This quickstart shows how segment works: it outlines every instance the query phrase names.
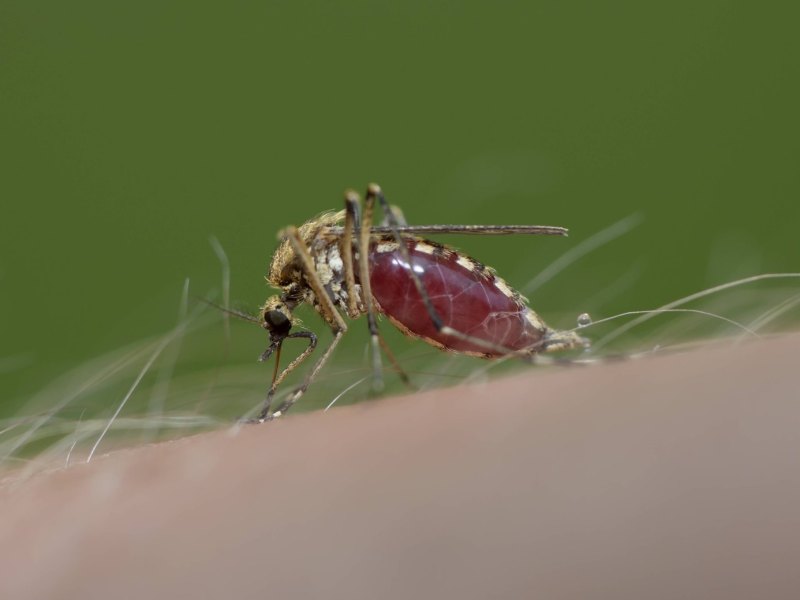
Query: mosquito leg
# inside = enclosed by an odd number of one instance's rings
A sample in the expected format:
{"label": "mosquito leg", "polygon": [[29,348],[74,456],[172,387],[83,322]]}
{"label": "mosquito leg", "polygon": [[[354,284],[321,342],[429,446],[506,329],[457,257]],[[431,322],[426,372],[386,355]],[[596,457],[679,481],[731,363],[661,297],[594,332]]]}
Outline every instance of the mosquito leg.
{"label": "mosquito leg", "polygon": [[302,385],[296,388],[289,396],[269,418],[274,419],[286,413],[306,391],[322,368],[328,360],[344,334],[344,330],[335,333],[334,337],[331,343],[309,373]]}
{"label": "mosquito leg", "polygon": [[[368,252],[362,254],[360,239],[354,236],[355,231],[360,233],[360,201],[357,192],[350,190],[345,193],[346,213],[345,225],[340,244],[340,252],[343,261],[348,302],[348,311],[351,318],[356,318],[361,314],[357,302],[359,295],[355,288],[355,270],[353,256],[353,245],[358,248],[359,256],[368,256]],[[409,387],[413,387],[407,374],[402,368],[386,342],[377,330],[377,324],[373,327],[371,323],[370,328],[371,336],[377,333],[379,344],[389,359],[402,381]],[[404,219],[399,208],[392,206],[396,218]]]}
{"label": "mosquito leg", "polygon": [[385,340],[382,335],[379,334],[379,342],[385,354],[386,354],[400,378],[406,386],[412,389],[416,389],[416,386],[413,385],[407,373],[400,365],[394,354]]}
{"label": "mosquito leg", "polygon": [[355,286],[355,279],[353,253],[354,242],[358,244],[358,240],[354,238],[354,233],[360,229],[359,212],[359,197],[354,191],[348,190],[345,195],[346,212],[344,233],[340,243],[340,253],[344,267],[345,283],[348,303],[347,307],[348,315],[352,318],[359,316],[358,297]]}
{"label": "mosquito leg", "polygon": [[[309,346],[278,374],[274,377],[261,411],[258,417],[248,422],[255,423],[261,423],[271,418],[270,411],[271,405],[276,391],[287,375],[293,371],[313,352],[317,345],[317,336],[312,332],[303,331],[287,335],[287,338],[308,338],[309,342]],[[276,367],[278,363],[276,357]],[[270,351],[271,347],[265,353]]]}
{"label": "mosquito leg", "polygon": [[[435,309],[421,280],[413,268],[409,268],[409,274],[421,298],[432,323],[436,329],[444,334],[473,344],[484,348],[489,352],[508,355],[530,356],[532,350],[517,351],[470,336],[445,325],[442,319]],[[377,184],[369,184],[365,201],[365,216],[364,223],[368,222],[366,215],[372,213],[375,200],[377,199],[383,211],[385,219],[391,229],[398,244],[398,249],[407,265],[413,264],[404,240],[399,232],[395,213],[385,198],[381,189]]]}
{"label": "mosquito leg", "polygon": [[[408,227],[408,223],[402,210],[399,206],[391,204],[389,208],[393,217],[393,221],[397,227]],[[391,233],[391,222],[388,216],[384,216],[381,225],[388,228]],[[373,228],[373,233],[375,232],[375,228]]]}
{"label": "mosquito leg", "polygon": [[374,201],[367,200],[361,224],[358,248],[359,248],[359,273],[364,304],[366,309],[368,326],[371,338],[373,373],[373,391],[381,391],[384,386],[382,372],[382,364],[379,333],[371,289],[369,269],[369,247],[373,214]]}

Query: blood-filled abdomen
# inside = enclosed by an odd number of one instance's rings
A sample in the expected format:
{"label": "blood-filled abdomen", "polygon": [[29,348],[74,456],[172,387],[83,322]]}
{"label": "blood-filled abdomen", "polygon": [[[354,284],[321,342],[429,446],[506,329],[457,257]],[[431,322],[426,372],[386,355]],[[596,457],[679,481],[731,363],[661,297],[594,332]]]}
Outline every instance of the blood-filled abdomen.
{"label": "blood-filled abdomen", "polygon": [[[370,250],[370,275],[371,291],[380,311],[410,333],[455,351],[496,356],[512,351],[529,349],[535,352],[546,332],[546,328],[518,295],[490,271],[464,255],[423,240],[404,239],[411,263],[443,325],[463,334],[472,340],[444,334],[436,328],[410,275],[411,266],[405,261],[396,243],[388,240],[372,243]],[[475,341],[480,340],[491,345],[487,346]]]}

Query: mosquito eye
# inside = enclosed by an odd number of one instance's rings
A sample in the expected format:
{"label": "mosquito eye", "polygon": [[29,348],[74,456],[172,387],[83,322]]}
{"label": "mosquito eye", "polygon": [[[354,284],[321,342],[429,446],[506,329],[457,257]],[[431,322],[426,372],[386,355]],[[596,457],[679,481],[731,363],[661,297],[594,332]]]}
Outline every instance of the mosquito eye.
{"label": "mosquito eye", "polygon": [[264,312],[264,320],[271,333],[280,335],[284,335],[288,334],[291,328],[291,321],[287,318],[285,314],[277,310],[272,310]]}

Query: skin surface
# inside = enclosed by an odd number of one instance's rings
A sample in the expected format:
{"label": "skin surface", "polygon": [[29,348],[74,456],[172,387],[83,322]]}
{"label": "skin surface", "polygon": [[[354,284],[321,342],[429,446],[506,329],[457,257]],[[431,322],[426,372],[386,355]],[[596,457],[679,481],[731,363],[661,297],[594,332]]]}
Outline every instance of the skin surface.
{"label": "skin surface", "polygon": [[797,371],[800,334],[736,345],[729,344],[587,368],[535,370],[479,386],[444,389],[316,413],[292,415],[272,423],[112,453],[84,464],[18,481],[8,475],[0,489],[0,597],[5,598],[449,598],[796,598],[800,583],[800,384]]}

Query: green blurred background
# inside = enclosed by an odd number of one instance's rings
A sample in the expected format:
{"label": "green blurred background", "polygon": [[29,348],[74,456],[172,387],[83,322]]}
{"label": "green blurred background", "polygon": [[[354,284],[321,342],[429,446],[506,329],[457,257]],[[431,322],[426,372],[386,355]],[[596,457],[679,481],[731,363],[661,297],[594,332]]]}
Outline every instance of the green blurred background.
{"label": "green blurred background", "polygon": [[[216,235],[231,261],[233,301],[254,308],[269,294],[263,279],[278,229],[342,204],[342,190],[377,181],[412,223],[534,223],[569,226],[571,238],[446,238],[497,269],[520,288],[561,254],[604,227],[637,212],[643,219],[636,229],[571,266],[533,294],[532,305],[553,325],[565,328],[585,309],[598,318],[626,310],[652,308],[708,286],[760,272],[799,271],[800,101],[798,14],[795,3],[701,2],[355,2],[39,2],[4,0],[0,5],[0,379],[0,415],[12,414],[56,377],[99,356],[173,328],[185,277],[195,295],[219,294],[220,268],[208,238]],[[229,346],[218,318],[183,347],[178,369],[230,367],[249,374],[238,390],[251,402],[262,394],[271,370],[253,361],[266,344],[263,331],[234,322]],[[357,323],[333,370],[350,356],[363,368],[367,326]],[[763,311],[800,289],[799,284],[783,281],[778,295],[763,295]],[[141,362],[101,402],[116,405]],[[392,335],[399,354],[421,350]],[[199,410],[188,397],[171,409]],[[322,324],[306,311],[305,323],[320,331]],[[318,391],[320,403],[340,388]]]}

